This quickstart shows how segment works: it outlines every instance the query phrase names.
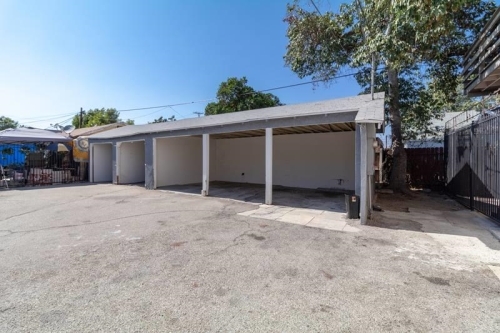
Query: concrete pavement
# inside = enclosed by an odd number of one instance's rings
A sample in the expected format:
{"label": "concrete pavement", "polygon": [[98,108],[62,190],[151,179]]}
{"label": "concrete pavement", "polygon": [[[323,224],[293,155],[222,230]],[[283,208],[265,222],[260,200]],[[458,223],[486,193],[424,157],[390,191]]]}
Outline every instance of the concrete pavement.
{"label": "concrete pavement", "polygon": [[498,267],[500,249],[487,229],[458,226],[462,234],[444,233],[442,226],[428,233],[418,229],[396,227],[399,217],[391,217],[387,226],[357,226],[359,233],[349,233],[238,215],[258,208],[255,204],[146,190],[136,186],[89,185],[0,191],[0,332],[82,332],[105,331],[128,332],[146,331],[151,332],[276,332],[402,332],[498,332],[500,328],[499,304],[500,281],[489,266]]}

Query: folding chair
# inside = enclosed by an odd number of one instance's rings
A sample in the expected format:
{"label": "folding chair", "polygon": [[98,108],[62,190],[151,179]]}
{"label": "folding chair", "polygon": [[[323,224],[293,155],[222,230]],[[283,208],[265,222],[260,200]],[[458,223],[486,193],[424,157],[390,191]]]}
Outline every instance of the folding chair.
{"label": "folding chair", "polygon": [[9,189],[8,182],[10,179],[5,177],[5,172],[2,165],[0,163],[0,185],[2,185]]}

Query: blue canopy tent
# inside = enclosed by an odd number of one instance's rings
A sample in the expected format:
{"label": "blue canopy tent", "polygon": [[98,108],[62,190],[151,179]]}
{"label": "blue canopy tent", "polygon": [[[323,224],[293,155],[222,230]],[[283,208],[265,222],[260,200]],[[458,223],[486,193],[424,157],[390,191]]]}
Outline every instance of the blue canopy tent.
{"label": "blue canopy tent", "polygon": [[[29,182],[34,185],[67,182],[71,181],[75,168],[71,163],[70,155],[64,156],[59,155],[60,151],[71,152],[71,145],[65,145],[73,140],[60,132],[30,128],[19,128],[0,131],[0,163],[3,167],[10,175],[10,179],[24,184],[29,178]],[[60,146],[67,148],[62,150]]]}
{"label": "blue canopy tent", "polygon": [[46,143],[56,143],[69,142],[73,140],[60,132],[55,132],[41,129],[27,128],[17,128],[15,129],[7,129],[0,132],[0,144],[13,143],[37,143],[41,142]]}

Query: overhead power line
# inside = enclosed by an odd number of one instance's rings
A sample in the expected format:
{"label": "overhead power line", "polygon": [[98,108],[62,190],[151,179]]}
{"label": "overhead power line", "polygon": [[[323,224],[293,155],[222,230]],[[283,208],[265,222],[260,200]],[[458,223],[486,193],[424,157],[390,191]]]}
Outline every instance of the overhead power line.
{"label": "overhead power line", "polygon": [[138,116],[130,119],[135,120],[136,120],[136,119],[148,116],[162,111],[168,108],[166,107],[160,109],[147,114]]}
{"label": "overhead power line", "polygon": [[[184,119],[184,116],[176,110],[175,111],[174,107],[179,106],[183,106],[187,105],[194,104],[204,103],[217,100],[216,98],[210,98],[208,99],[204,99],[186,102],[146,107],[136,108],[117,110],[119,112],[127,112],[147,110],[160,109],[148,114],[142,115],[132,118],[133,119],[141,118],[161,111],[166,108],[170,108],[177,114]],[[241,95],[248,95],[278,90],[300,86],[306,85],[337,79],[353,76],[362,72],[361,70],[356,72],[340,75],[327,79],[319,79],[293,84],[276,87],[247,93]],[[43,122],[47,121],[60,119],[69,115],[72,115],[71,119],[78,113],[76,112],[72,113],[68,113],[57,115],[52,115],[55,117],[47,116],[40,116],[44,119],[27,121],[19,121],[24,124]],[[24,118],[28,120],[34,119],[38,119],[38,117],[31,118]],[[382,70],[385,68],[379,68],[378,71]],[[65,120],[64,122],[69,121]],[[52,118],[45,118],[50,117]]]}
{"label": "overhead power line", "polygon": [[56,114],[40,116],[34,117],[30,117],[20,118],[16,119],[19,121],[32,120],[41,119],[42,120],[46,118],[55,117],[60,117],[67,116],[75,114],[73,112],[71,113]]}
{"label": "overhead power line", "polygon": [[[353,76],[357,74],[361,73],[361,71],[340,75],[331,78],[325,79],[319,79],[293,84],[271,88],[242,94],[243,95],[248,95],[271,91],[284,89],[299,86],[311,84],[337,79]],[[129,109],[117,110],[119,112],[127,112],[145,110],[161,108],[165,108],[166,107],[171,108],[176,106],[180,106],[200,103],[212,101],[217,100],[216,98],[212,98],[208,99],[196,100],[195,101],[164,105],[145,107]],[[378,70],[384,70],[382,68]]]}
{"label": "overhead power line", "polygon": [[[63,118],[67,118],[65,117],[69,115],[68,114],[64,114],[66,115],[56,117],[43,119],[39,120],[29,121],[28,122],[24,121],[19,121],[23,124],[27,124],[43,122],[47,121],[60,119]],[[73,117],[72,115],[71,120]]]}
{"label": "overhead power line", "polygon": [[315,8],[319,15],[321,15],[321,13],[314,1],[315,0],[310,0],[310,1]]}
{"label": "overhead power line", "polygon": [[171,109],[181,117],[184,118],[184,116],[177,111],[172,107],[170,106],[169,108]]}

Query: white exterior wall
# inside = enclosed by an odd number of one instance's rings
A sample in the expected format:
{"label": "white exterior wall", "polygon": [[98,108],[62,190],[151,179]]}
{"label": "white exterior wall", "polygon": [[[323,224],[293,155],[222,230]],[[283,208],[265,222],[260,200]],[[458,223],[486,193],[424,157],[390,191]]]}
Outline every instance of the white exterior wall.
{"label": "white exterior wall", "polygon": [[144,141],[139,141],[135,142],[124,142],[120,144],[118,175],[120,184],[128,184],[144,182],[145,180],[145,145]]}
{"label": "white exterior wall", "polygon": [[173,138],[168,138],[156,139],[156,187],[164,186],[188,184],[198,183],[202,183],[202,141],[201,137],[177,137]]}
{"label": "white exterior wall", "polygon": [[[273,185],[280,185],[289,187],[312,188],[329,188],[354,190],[355,182],[355,132],[338,132],[336,133],[302,134],[294,135],[279,135],[273,137]],[[265,137],[254,137],[252,138],[228,139],[215,140],[216,153],[215,176],[212,180],[235,182],[265,184]]]}
{"label": "white exterior wall", "polygon": [[273,183],[277,185],[305,188],[328,188],[354,190],[355,184],[355,132],[338,132],[334,133],[303,134],[299,135],[274,136]]}
{"label": "white exterior wall", "polygon": [[113,166],[112,155],[112,144],[93,144],[93,158],[92,160],[93,176],[92,182],[112,182],[112,170]]}

